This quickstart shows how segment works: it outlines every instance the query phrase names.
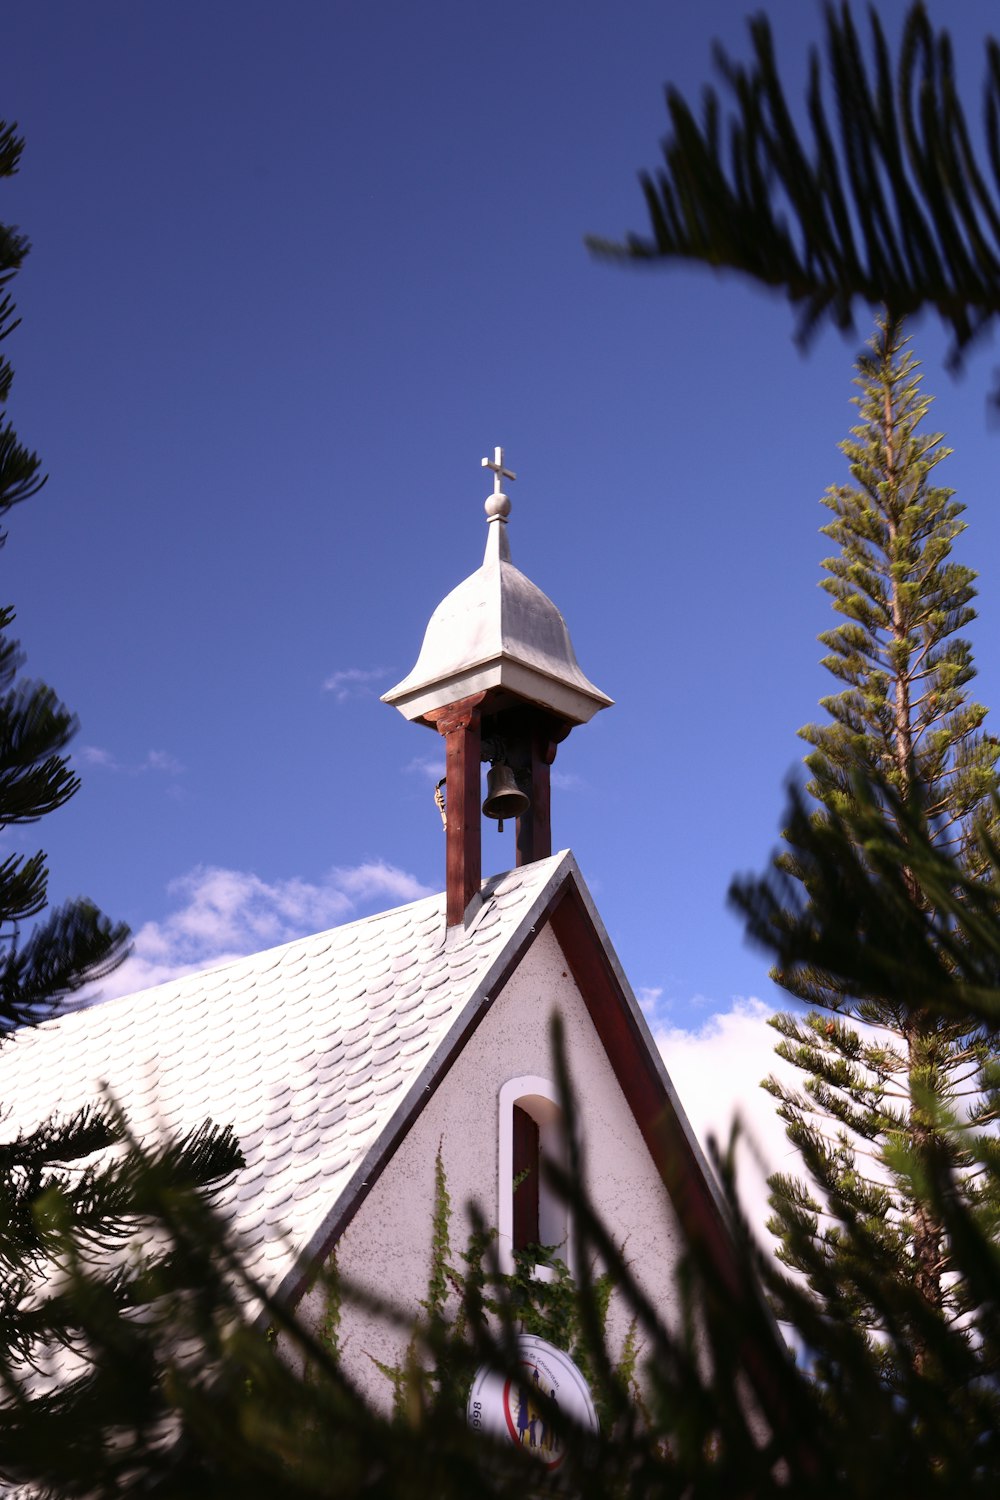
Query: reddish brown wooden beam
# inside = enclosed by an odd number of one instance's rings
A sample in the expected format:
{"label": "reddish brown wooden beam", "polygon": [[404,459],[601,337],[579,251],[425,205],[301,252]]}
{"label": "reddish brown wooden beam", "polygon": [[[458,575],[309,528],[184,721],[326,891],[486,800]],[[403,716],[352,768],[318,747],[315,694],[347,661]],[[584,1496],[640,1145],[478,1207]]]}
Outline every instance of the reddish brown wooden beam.
{"label": "reddish brown wooden beam", "polygon": [[[517,763],[520,768],[526,768],[530,776],[529,809],[517,820],[516,851],[516,864],[520,866],[549,857],[552,852],[551,808],[551,766],[554,761],[559,743],[567,737],[572,725],[547,714],[540,714],[528,710],[513,722],[519,726],[520,755]],[[519,740],[515,731],[515,744]]]}
{"label": "reddish brown wooden beam", "polygon": [[486,694],[479,694],[425,714],[446,741],[446,919],[448,927],[460,923],[470,902],[481,886],[481,846],[480,775],[481,751],[480,706]]}
{"label": "reddish brown wooden beam", "polygon": [[517,819],[516,844],[516,865],[520,866],[549,857],[552,851],[551,819],[550,768],[556,749],[545,734],[531,734],[528,756],[530,778],[528,810]]}

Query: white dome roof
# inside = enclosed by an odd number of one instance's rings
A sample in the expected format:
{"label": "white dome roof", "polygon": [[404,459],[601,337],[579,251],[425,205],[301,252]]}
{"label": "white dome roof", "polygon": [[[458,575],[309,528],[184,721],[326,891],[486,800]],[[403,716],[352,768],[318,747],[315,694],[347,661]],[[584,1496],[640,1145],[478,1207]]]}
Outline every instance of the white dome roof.
{"label": "white dome roof", "polygon": [[580,670],[564,618],[550,599],[511,562],[505,515],[488,502],[489,526],[484,564],[448,594],[431,616],[416,664],[408,676],[382,697],[384,701],[395,706],[409,719],[419,719],[427,712],[489,688],[506,690],[513,699],[532,702],[575,724],[587,722],[595,712],[612,703]]}

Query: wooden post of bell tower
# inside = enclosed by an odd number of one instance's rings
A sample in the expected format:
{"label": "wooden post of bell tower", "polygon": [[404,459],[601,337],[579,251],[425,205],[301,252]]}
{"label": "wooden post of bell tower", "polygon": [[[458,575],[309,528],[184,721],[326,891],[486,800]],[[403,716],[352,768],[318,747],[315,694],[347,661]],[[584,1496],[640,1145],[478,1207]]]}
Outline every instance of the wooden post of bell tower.
{"label": "wooden post of bell tower", "polygon": [[552,852],[551,813],[551,765],[557,748],[549,739],[547,734],[536,729],[530,736],[527,757],[529,806],[517,820],[516,833],[516,865],[521,866],[550,856]]}
{"label": "wooden post of bell tower", "polygon": [[478,693],[444,707],[427,711],[425,717],[446,740],[446,920],[449,927],[462,922],[470,902],[480,889],[482,861],[481,856],[480,769],[481,759],[481,733],[480,706],[486,694]]}

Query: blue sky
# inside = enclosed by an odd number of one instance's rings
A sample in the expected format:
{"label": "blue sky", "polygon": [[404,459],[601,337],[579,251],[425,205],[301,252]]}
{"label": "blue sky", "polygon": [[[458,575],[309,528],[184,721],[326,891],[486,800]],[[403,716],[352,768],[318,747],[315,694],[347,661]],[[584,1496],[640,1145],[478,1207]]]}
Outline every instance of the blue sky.
{"label": "blue sky", "polygon": [[[430,611],[480,561],[485,539],[481,456],[500,443],[517,474],[510,531],[514,559],[564,611],[584,671],[617,702],[559,749],[554,842],[574,848],[629,975],[665,1035],[710,1038],[699,1051],[716,1069],[726,1035],[751,1089],[762,1071],[740,1027],[764,1037],[758,1010],[781,1003],[724,900],[733,872],[763,869],[779,834],[783,781],[802,755],[796,733],[827,690],[815,636],[830,620],[819,582],[821,492],[847,475],[836,445],[851,424],[852,360],[863,338],[822,337],[807,359],[794,350],[786,307],[743,283],[695,270],[627,271],[594,262],[582,236],[645,229],[636,170],[656,164],[668,79],[694,94],[711,75],[711,39],[745,52],[744,10],[730,1],[427,3],[48,3],[4,13],[3,111],[28,137],[20,178],[3,187],[0,217],[25,229],[35,247],[15,287],[23,324],[7,345],[16,373],[10,414],[51,474],[44,494],[13,516],[3,561],[31,671],[54,685],[80,716],[81,796],[43,826],[55,897],[86,892],[140,935],[136,980],[269,943],[442,886],[444,841],[431,798],[438,742],[377,700],[412,667]],[[984,400],[996,355],[981,349],[959,382],[942,371],[940,332],[929,322],[914,329],[939,425],[957,451],[942,473],[970,508],[960,556],[982,572],[981,616],[973,631],[983,701],[1000,701],[999,442]],[[974,114],[991,4],[929,8],[951,26]],[[820,7],[802,0],[769,6],[789,78],[801,75]],[[483,832],[487,872],[512,862],[511,840]],[[903,3],[878,6],[896,36]]]}

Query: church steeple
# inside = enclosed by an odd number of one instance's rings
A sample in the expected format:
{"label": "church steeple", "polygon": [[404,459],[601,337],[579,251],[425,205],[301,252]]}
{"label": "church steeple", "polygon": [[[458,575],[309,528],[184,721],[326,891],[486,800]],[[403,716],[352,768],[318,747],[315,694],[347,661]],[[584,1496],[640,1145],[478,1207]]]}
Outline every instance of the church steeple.
{"label": "church steeple", "polygon": [[461,921],[481,882],[480,763],[507,767],[527,802],[517,819],[517,864],[523,864],[551,854],[550,769],[557,747],[575,725],[582,724],[612,701],[581,672],[563,616],[543,592],[512,564],[507,529],[511,503],[501,484],[516,477],[504,464],[503,450],[497,447],[493,460],[481,460],[494,474],[494,489],[485,502],[488,527],[484,564],[448,594],[431,616],[414,670],[382,698],[408,718],[437,729],[446,739],[447,906],[449,926]]}

